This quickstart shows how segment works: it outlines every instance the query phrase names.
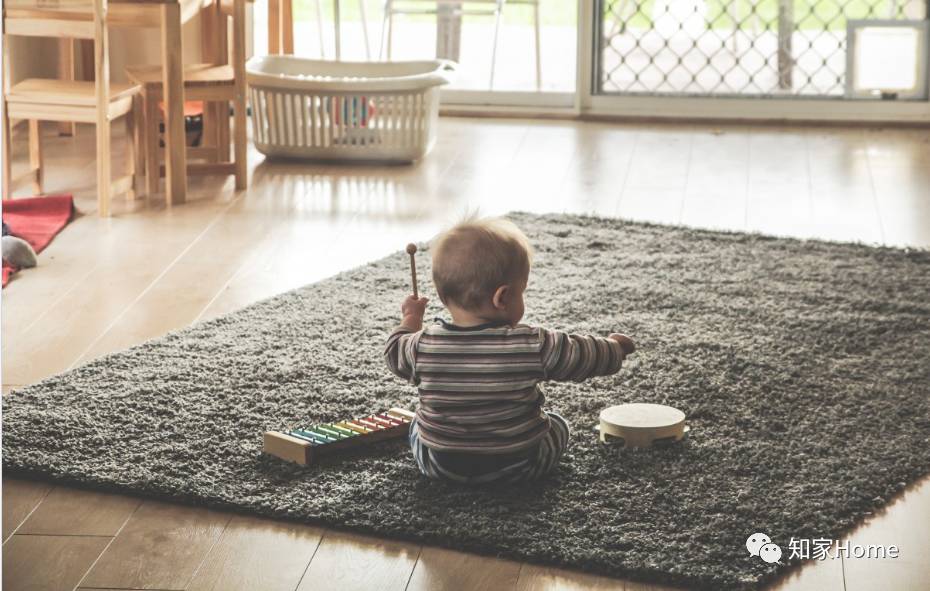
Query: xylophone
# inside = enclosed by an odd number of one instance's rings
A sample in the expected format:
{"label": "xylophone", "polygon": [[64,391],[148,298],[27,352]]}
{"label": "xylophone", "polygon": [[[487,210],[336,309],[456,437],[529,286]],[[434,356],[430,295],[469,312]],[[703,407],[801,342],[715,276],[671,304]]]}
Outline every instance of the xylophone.
{"label": "xylophone", "polygon": [[326,423],[291,429],[285,432],[271,431],[264,432],[263,451],[284,460],[303,465],[311,464],[323,455],[387,439],[404,437],[408,434],[410,423],[414,417],[414,413],[403,409],[393,408],[385,413],[377,414],[362,418],[331,423]]}

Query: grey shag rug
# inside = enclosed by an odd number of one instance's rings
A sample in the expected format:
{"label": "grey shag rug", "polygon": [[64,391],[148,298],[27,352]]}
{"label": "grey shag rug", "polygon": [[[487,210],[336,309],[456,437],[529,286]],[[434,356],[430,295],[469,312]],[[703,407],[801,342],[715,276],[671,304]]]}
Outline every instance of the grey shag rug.
{"label": "grey shag rug", "polygon": [[[4,397],[3,460],[6,470],[73,483],[267,515],[618,576],[711,589],[753,587],[787,568],[749,557],[743,544],[750,533],[764,531],[786,552],[789,538],[837,537],[930,468],[930,253],[703,231],[585,217],[514,215],[537,249],[527,297],[527,321],[574,331],[629,332],[640,348],[616,377],[548,387],[549,408],[567,416],[573,427],[571,449],[555,476],[543,484],[468,490],[423,479],[400,441],[374,447],[303,469],[260,455],[261,432],[300,420],[329,421],[415,403],[415,390],[393,378],[382,363],[382,345],[408,289],[407,257],[402,253],[107,357]],[[599,446],[592,428],[600,408],[628,401],[667,403],[685,410],[692,430],[689,441],[667,448],[636,452]],[[418,256],[424,292],[430,295],[428,253]]]}

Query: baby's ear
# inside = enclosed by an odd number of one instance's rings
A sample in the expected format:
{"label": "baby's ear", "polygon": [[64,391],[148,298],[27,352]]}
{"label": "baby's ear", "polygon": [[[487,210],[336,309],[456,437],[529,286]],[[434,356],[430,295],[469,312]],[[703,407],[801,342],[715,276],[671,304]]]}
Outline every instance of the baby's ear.
{"label": "baby's ear", "polygon": [[502,285],[495,290],[492,299],[492,304],[495,309],[500,310],[505,310],[507,307],[507,301],[509,294],[510,287],[507,285]]}

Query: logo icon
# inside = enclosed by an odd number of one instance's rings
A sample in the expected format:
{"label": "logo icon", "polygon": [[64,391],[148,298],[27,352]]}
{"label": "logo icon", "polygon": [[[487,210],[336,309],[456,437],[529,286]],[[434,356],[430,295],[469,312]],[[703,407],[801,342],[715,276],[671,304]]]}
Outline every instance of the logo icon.
{"label": "logo icon", "polygon": [[768,543],[761,547],[759,553],[759,557],[765,562],[770,564],[779,562],[782,556],[782,551],[780,547],[773,543]]}
{"label": "logo icon", "polygon": [[746,543],[746,548],[751,556],[758,556],[765,562],[770,564],[778,562],[782,556],[782,551],[780,547],[772,542],[769,536],[763,533],[754,533],[747,538]]}

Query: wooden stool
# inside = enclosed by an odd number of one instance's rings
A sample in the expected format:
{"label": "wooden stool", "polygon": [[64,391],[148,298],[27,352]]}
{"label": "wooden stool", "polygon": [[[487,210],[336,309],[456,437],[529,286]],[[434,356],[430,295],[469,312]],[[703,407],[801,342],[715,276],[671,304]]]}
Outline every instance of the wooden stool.
{"label": "wooden stool", "polygon": [[[205,125],[208,119],[216,124],[211,145],[186,150],[189,158],[207,160],[188,164],[188,174],[234,174],[236,190],[247,188],[247,153],[245,57],[245,0],[223,0],[216,5],[219,15],[231,16],[233,33],[231,63],[211,63],[186,65],[183,72],[185,101],[203,101]],[[129,66],[126,71],[130,80],[140,86],[144,113],[144,164],[148,192],[157,192],[160,177],[164,175],[164,168],[161,163],[158,128],[160,120],[159,103],[164,100],[161,66],[155,65]],[[233,162],[229,161],[228,109],[231,102],[234,111],[233,148]],[[226,27],[221,25],[218,29],[225,33]],[[220,61],[230,61],[220,54]],[[222,42],[226,35],[217,35]],[[203,141],[209,141],[206,132]]]}

